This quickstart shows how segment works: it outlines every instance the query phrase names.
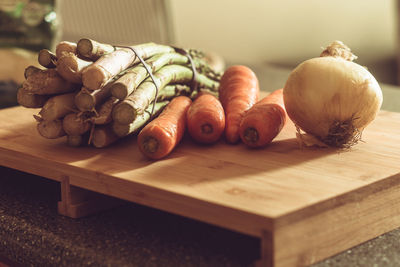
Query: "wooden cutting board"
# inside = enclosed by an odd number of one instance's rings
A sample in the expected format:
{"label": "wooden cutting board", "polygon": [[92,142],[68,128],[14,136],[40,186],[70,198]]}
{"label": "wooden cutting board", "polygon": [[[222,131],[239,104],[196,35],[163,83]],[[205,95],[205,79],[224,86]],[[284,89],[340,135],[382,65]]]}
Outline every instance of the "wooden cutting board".
{"label": "wooden cutting board", "polygon": [[76,148],[66,146],[66,139],[50,140],[39,137],[32,115],[39,111],[18,107],[0,110],[0,165],[39,175],[53,180],[62,181],[67,177],[72,185],[178,214],[261,238],[261,255],[260,266],[301,266],[313,263],[389,231],[400,226],[400,113],[381,111],[376,119],[363,133],[363,141],[349,150],[300,148],[295,138],[295,129],[291,123],[287,124],[273,143],[263,149],[248,149],[243,144],[229,145],[222,141],[212,146],[197,145],[187,136],[171,155],[161,161],[151,161],[143,157],[138,150],[135,137],[129,137],[108,148],[100,149],[89,147]]}

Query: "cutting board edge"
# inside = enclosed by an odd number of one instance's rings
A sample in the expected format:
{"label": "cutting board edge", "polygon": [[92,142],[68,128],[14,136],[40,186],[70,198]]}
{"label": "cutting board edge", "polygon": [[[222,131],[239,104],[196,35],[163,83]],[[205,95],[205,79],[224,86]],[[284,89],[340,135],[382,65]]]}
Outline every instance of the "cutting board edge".
{"label": "cutting board edge", "polygon": [[297,221],[291,221],[291,223],[284,223],[275,228],[270,239],[263,242],[265,251],[262,257],[264,260],[268,256],[273,259],[273,266],[307,266],[315,263],[332,256],[400,227],[400,215],[398,211],[400,208],[399,196],[400,182],[400,173],[389,177],[382,183],[378,182],[374,188],[369,188],[370,192],[361,192],[366,189],[357,190],[359,195],[348,201],[335,206],[328,210],[317,213]]}
{"label": "cutting board edge", "polygon": [[274,228],[278,228],[286,226],[290,224],[296,223],[304,219],[309,217],[316,216],[330,209],[334,209],[348,204],[358,202],[364,199],[372,196],[377,193],[382,191],[387,190],[392,187],[400,185],[400,172],[376,181],[371,183],[367,183],[360,187],[355,188],[351,190],[319,202],[304,207],[296,210],[279,215],[274,218]]}
{"label": "cutting board edge", "polygon": [[[272,231],[273,219],[271,218],[230,207],[194,198],[133,181],[126,180],[119,177],[90,170],[70,164],[65,164],[47,159],[39,159],[33,155],[25,154],[21,152],[11,150],[0,147],[0,165],[20,171],[36,175],[45,178],[61,182],[68,176],[71,185],[88,190],[153,208],[158,209],[185,217],[212,224],[223,228],[257,237],[261,236],[262,232],[266,230]],[[49,164],[48,168],[41,168],[34,162],[40,160],[40,164]],[[23,155],[27,164],[19,164]],[[227,219],[240,218],[232,224],[232,220]],[[196,210],[199,214],[191,214]]]}

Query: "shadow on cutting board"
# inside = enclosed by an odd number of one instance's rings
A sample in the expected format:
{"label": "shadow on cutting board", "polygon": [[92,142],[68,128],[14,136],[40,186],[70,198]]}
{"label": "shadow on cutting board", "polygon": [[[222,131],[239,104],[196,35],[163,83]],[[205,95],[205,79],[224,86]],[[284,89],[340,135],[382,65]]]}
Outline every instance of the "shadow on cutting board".
{"label": "shadow on cutting board", "polygon": [[[337,149],[316,149],[310,148],[304,149],[300,148],[295,138],[284,139],[276,141],[264,148],[260,149],[249,149],[244,144],[228,145],[223,141],[211,146],[203,146],[195,143],[186,137],[178,147],[167,158],[156,161],[147,160],[148,164],[157,164],[157,167],[149,168],[146,172],[147,179],[154,181],[158,180],[166,183],[187,184],[192,185],[205,182],[216,181],[222,179],[243,179],[245,176],[251,179],[260,174],[266,176],[282,169],[290,168],[325,157],[333,154],[338,153]],[[174,165],[170,164],[159,164],[163,161],[168,161],[175,162]],[[180,166],[178,171],[173,170],[175,164]]]}

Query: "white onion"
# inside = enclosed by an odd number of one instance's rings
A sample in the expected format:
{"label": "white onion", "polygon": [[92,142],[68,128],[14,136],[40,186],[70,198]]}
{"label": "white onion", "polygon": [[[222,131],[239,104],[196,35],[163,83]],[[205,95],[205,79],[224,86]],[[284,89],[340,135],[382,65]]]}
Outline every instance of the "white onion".
{"label": "white onion", "polygon": [[322,53],[323,57],[306,60],[294,69],[285,84],[283,93],[285,106],[289,117],[300,129],[328,145],[342,147],[348,146],[357,142],[363,130],[376,116],[382,104],[382,91],[377,81],[367,69],[351,61],[355,56],[350,53],[350,49],[337,40]]}

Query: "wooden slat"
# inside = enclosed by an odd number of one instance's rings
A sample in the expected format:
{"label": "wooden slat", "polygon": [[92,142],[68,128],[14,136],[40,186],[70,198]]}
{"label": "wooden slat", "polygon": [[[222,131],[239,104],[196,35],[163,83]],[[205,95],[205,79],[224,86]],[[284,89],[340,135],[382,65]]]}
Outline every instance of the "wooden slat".
{"label": "wooden slat", "polygon": [[61,201],[58,202],[58,212],[59,214],[73,218],[79,218],[93,214],[119,206],[125,203],[118,199],[91,191],[77,187],[71,185],[68,176],[64,176],[61,182]]}

